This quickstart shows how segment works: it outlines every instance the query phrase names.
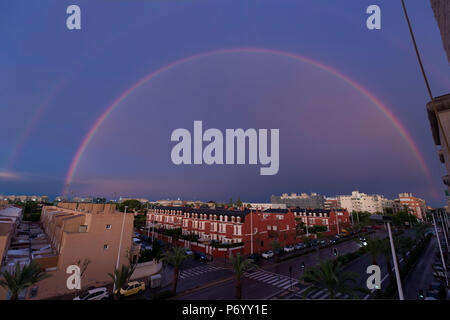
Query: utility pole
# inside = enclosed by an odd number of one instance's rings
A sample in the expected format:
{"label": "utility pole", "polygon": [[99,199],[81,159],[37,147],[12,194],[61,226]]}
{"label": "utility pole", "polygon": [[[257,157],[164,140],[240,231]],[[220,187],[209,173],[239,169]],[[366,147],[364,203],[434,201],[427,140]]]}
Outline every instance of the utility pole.
{"label": "utility pole", "polygon": [[[124,210],[123,217],[121,232],[120,236],[118,252],[117,257],[116,266],[116,270],[118,270],[119,266],[120,257],[120,253],[121,249],[122,241],[124,226],[125,219],[126,213],[128,207],[126,205]],[[116,289],[116,281],[114,281],[113,295],[115,293]],[[118,289],[120,289],[119,287]],[[115,275],[116,277],[116,274]]]}
{"label": "utility pole", "polygon": [[400,300],[404,300],[404,298],[400,276],[399,269],[396,257],[395,248],[394,244],[391,230],[390,223],[392,221],[392,217],[380,215],[371,215],[369,219],[373,220],[386,222],[387,227],[389,236],[391,249],[392,257],[394,264],[395,273],[396,277],[396,281],[397,285],[399,298]]}
{"label": "utility pole", "polygon": [[253,225],[253,221],[252,216],[253,218],[252,209],[250,212],[251,231],[251,254],[253,254],[253,232],[254,234]]}

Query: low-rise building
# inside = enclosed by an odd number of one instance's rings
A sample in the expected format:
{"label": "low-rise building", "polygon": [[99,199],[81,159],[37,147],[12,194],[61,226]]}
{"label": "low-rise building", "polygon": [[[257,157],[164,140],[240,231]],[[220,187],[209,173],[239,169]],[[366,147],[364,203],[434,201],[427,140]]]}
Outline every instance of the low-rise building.
{"label": "low-rise building", "polygon": [[[23,264],[29,263],[30,259],[34,260],[40,264],[51,277],[38,283],[27,292],[23,293],[23,297],[27,299],[41,299],[66,294],[72,292],[67,287],[66,282],[69,275],[65,272],[68,266],[90,261],[87,269],[81,280],[82,289],[91,286],[99,286],[112,282],[108,274],[113,272],[119,256],[119,265],[127,265],[130,257],[136,261],[139,248],[132,243],[134,214],[125,214],[117,211],[114,204],[66,203],[61,202],[56,206],[43,206],[40,222],[23,222],[14,235],[1,268],[12,271],[16,262]],[[8,295],[7,291],[0,288],[0,299],[5,299]]]}
{"label": "low-rise building", "polygon": [[252,211],[248,209],[236,210],[181,207],[154,207],[148,210],[147,219],[147,227],[152,228],[174,229],[181,228],[183,236],[193,234],[199,236],[199,241],[204,243],[203,248],[204,253],[213,254],[217,253],[210,245],[211,241],[217,241],[223,244],[242,244],[241,252],[247,254],[271,249],[271,242],[277,240],[283,245],[293,244],[296,240],[295,221],[293,213],[289,210],[285,209],[269,209],[264,211],[258,210]]}

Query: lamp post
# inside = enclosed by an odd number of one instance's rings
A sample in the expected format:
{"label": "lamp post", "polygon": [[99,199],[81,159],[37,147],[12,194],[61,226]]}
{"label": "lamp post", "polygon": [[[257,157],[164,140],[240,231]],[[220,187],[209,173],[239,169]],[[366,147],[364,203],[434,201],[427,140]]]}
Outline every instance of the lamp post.
{"label": "lamp post", "polygon": [[397,285],[399,298],[400,300],[404,300],[404,298],[400,276],[398,265],[396,257],[395,248],[394,244],[391,230],[390,223],[392,221],[392,217],[379,215],[371,215],[370,219],[378,221],[382,221],[386,222],[387,227],[389,236],[391,249],[392,257],[394,264],[395,273],[396,277],[396,281]]}
{"label": "lamp post", "polygon": [[[125,219],[126,213],[128,207],[126,205],[124,210],[123,217],[121,232],[120,236],[118,252],[117,257],[116,266],[116,270],[118,270],[119,266],[120,257],[120,253],[121,249],[122,241],[124,226]],[[113,294],[115,293],[116,289],[116,281],[114,281]]]}

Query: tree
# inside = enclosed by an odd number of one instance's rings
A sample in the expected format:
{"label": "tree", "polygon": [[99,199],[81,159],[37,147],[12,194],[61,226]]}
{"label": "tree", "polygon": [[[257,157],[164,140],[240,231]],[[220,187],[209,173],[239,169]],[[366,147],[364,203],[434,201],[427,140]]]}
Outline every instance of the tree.
{"label": "tree", "polygon": [[120,296],[120,289],[123,289],[124,287],[128,282],[130,278],[134,271],[134,270],[135,269],[130,266],[123,265],[122,264],[121,269],[118,269],[114,268],[114,273],[108,273],[108,274],[112,279],[114,283],[116,290],[116,291],[112,293],[114,294],[114,298],[117,300]]}
{"label": "tree", "polygon": [[18,294],[23,290],[37,283],[38,282],[50,277],[36,261],[32,260],[29,264],[25,265],[22,269],[19,262],[16,262],[14,272],[10,274],[7,270],[0,273],[0,274],[4,279],[0,279],[0,284],[3,288],[8,289],[11,293],[10,300],[18,300]]}
{"label": "tree", "polygon": [[124,212],[125,206],[127,206],[127,212],[132,212],[141,210],[143,207],[142,203],[140,201],[133,199],[129,200],[126,200],[119,204],[118,209],[120,212]]}
{"label": "tree", "polygon": [[349,284],[349,282],[355,282],[359,276],[357,273],[349,272],[344,271],[343,265],[335,259],[320,262],[317,266],[311,268],[307,268],[300,280],[308,282],[312,284],[304,293],[305,298],[310,293],[314,291],[325,289],[327,290],[329,299],[336,299],[338,294],[348,294],[354,298],[358,298],[355,291],[365,291],[365,289],[359,288],[353,289]]}
{"label": "tree", "polygon": [[365,248],[371,257],[372,259],[372,264],[374,265],[378,265],[377,260],[379,255],[384,253],[383,252],[384,248],[382,241],[382,240],[372,237],[367,239]]}
{"label": "tree", "polygon": [[277,240],[273,240],[270,244],[275,255],[276,260],[278,261],[278,253],[281,248],[281,245],[279,241]]}
{"label": "tree", "polygon": [[422,223],[414,225],[414,229],[415,237],[419,239],[420,241],[424,241],[425,237],[425,234],[428,228],[428,225],[423,223]]}
{"label": "tree", "polygon": [[146,215],[144,214],[139,214],[134,217],[134,227],[138,229],[145,226],[146,222]]}
{"label": "tree", "polygon": [[182,247],[177,247],[175,246],[168,251],[164,254],[162,259],[173,266],[174,267],[173,280],[173,288],[172,290],[175,295],[176,291],[179,274],[179,269],[183,261],[187,259],[188,257],[184,248]]}
{"label": "tree", "polygon": [[235,203],[236,207],[242,207],[243,204],[241,200],[240,201],[240,197],[238,197],[237,201]]}
{"label": "tree", "polygon": [[235,256],[231,255],[230,260],[232,264],[232,268],[236,276],[236,284],[235,286],[236,290],[235,295],[236,299],[241,299],[242,297],[242,285],[241,278],[244,272],[251,269],[256,267],[253,263],[253,259],[247,259],[244,257],[239,253],[238,252]]}

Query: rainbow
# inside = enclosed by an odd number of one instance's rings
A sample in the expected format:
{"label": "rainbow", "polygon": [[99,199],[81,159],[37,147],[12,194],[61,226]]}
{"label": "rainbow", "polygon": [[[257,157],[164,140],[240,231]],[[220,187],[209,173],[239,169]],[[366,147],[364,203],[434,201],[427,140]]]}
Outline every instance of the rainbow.
{"label": "rainbow", "polygon": [[236,48],[232,49],[220,49],[197,54],[178,60],[166,65],[142,78],[117,97],[104,111],[95,122],[83,139],[72,160],[67,174],[65,180],[62,194],[66,195],[78,165],[86,149],[96,132],[101,126],[115,108],[137,89],[146,82],[151,80],[163,73],[183,64],[199,59],[215,55],[219,55],[237,53],[245,53],[266,54],[289,58],[298,61],[303,62],[316,67],[329,73],[346,82],[370,100],[386,117],[394,126],[406,142],[410,149],[416,157],[424,174],[427,178],[435,193],[439,198],[439,193],[435,188],[430,171],[418,147],[407,130],[397,117],[376,97],[365,88],[344,74],[335,69],[320,62],[307,57],[287,52],[269,49],[259,48]]}

